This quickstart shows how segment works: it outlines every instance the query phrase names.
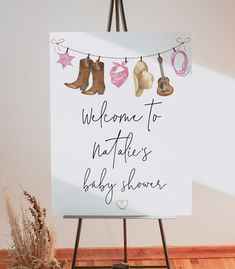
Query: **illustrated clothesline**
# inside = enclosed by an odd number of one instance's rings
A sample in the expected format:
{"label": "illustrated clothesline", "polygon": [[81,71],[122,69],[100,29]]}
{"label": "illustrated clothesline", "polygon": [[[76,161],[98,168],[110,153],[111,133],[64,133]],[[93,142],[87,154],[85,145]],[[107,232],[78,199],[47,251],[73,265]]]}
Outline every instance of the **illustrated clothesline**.
{"label": "illustrated clothesline", "polygon": [[61,40],[57,41],[54,39],[51,40],[51,44],[55,45],[55,51],[56,49],[60,50],[60,47],[66,49],[67,52],[70,51],[83,55],[94,57],[99,59],[103,58],[103,59],[122,60],[124,59],[125,61],[130,60],[147,58],[154,57],[164,54],[168,53],[169,52],[174,51],[178,48],[179,48],[183,45],[190,42],[192,40],[188,37],[183,40],[182,38],[177,38],[176,41],[178,44],[175,46],[169,49],[159,52],[147,55],[139,56],[133,56],[125,57],[127,56],[121,57],[109,56],[93,54],[76,50],[72,48],[68,47],[62,44],[66,41],[63,39],[59,39]]}

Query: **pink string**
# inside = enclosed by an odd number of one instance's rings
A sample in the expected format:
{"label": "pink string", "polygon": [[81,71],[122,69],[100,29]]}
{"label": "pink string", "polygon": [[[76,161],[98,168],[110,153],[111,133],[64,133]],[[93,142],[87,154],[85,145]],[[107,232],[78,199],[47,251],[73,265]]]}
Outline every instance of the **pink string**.
{"label": "pink string", "polygon": [[[177,75],[182,77],[186,76],[189,72],[190,69],[189,64],[188,57],[186,53],[185,52],[185,51],[178,49],[179,50],[174,50],[171,55],[171,62],[174,70]],[[182,68],[180,70],[176,69],[175,64],[175,59],[178,54],[182,54],[184,56],[184,60],[182,64]]]}

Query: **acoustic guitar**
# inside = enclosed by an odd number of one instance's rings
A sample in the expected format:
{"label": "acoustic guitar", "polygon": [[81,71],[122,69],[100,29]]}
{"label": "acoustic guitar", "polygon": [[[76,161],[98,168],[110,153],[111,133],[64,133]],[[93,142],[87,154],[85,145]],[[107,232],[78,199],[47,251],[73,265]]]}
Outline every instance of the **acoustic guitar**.
{"label": "acoustic guitar", "polygon": [[159,54],[158,60],[160,68],[161,76],[162,77],[158,79],[158,84],[157,93],[161,96],[167,96],[172,94],[174,90],[174,88],[170,85],[170,81],[168,77],[165,77],[163,67],[163,59]]}

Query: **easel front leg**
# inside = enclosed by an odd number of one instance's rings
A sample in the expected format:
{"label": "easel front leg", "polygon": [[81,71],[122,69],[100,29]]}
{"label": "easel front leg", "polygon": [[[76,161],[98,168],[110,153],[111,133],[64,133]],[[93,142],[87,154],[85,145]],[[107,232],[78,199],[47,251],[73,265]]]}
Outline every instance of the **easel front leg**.
{"label": "easel front leg", "polygon": [[120,7],[122,22],[124,31],[127,32],[128,31],[126,19],[125,14],[123,0],[120,0]]}
{"label": "easel front leg", "polygon": [[82,226],[82,218],[79,218],[78,222],[77,231],[75,243],[73,256],[72,265],[71,269],[75,269],[76,265],[77,256],[79,243],[80,239],[81,230]]}
{"label": "easel front leg", "polygon": [[127,245],[127,223],[126,223],[127,221],[124,217],[123,222],[123,227],[124,243],[124,263],[127,263],[128,261]]}
{"label": "easel front leg", "polygon": [[170,269],[170,263],[168,253],[166,241],[163,227],[162,220],[160,219],[158,219],[159,225],[161,236],[163,246],[164,252],[166,263],[167,269]]}
{"label": "easel front leg", "polygon": [[123,0],[110,0],[110,7],[108,20],[107,31],[110,32],[112,27],[112,23],[114,10],[115,8],[116,26],[116,32],[120,32],[120,18],[121,16],[124,31],[126,32],[128,31],[127,27],[127,23],[126,20],[124,7]]}
{"label": "easel front leg", "polygon": [[111,30],[113,16],[114,6],[114,0],[111,0],[110,5],[109,16],[108,20],[108,24],[107,31],[110,32]]}

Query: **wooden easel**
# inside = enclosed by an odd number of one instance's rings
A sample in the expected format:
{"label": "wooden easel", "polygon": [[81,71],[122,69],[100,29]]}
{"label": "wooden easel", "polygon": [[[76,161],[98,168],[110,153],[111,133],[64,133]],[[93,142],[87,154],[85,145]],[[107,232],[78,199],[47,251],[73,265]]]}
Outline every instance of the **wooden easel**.
{"label": "wooden easel", "polygon": [[109,32],[111,31],[112,23],[114,8],[115,6],[116,28],[116,32],[120,32],[120,16],[121,14],[121,18],[123,26],[123,30],[126,32],[128,31],[127,26],[125,14],[123,0],[110,0],[110,8],[108,22],[107,31]]}
{"label": "wooden easel", "polygon": [[[76,265],[78,253],[79,244],[80,240],[83,219],[111,219],[116,218],[114,219],[119,219],[122,217],[110,216],[111,217],[103,216],[98,217],[84,216],[71,216],[67,215],[63,217],[66,219],[78,219],[77,233],[76,236],[73,255],[72,265],[71,269],[80,269],[101,268],[111,268],[112,266],[113,265],[107,266],[78,266]],[[135,266],[129,266],[129,268],[165,268],[170,269],[170,263],[169,259],[167,246],[163,227],[162,220],[163,219],[158,219],[159,226],[162,243],[163,247],[166,264],[164,265],[158,265],[145,266],[143,265],[139,266],[133,265]],[[123,261],[124,263],[128,263],[128,259],[127,238],[127,219],[130,218],[134,218],[136,219],[141,217],[135,216],[127,216],[123,218],[123,236],[124,248],[123,246],[124,254]]]}
{"label": "wooden easel", "polygon": [[[86,216],[64,216],[64,218],[69,219],[78,219],[77,231],[74,249],[73,256],[72,265],[71,269],[78,269],[101,268],[111,268],[113,265],[107,266],[76,266],[79,245],[82,226],[83,219],[87,219],[98,218],[100,219],[109,218],[123,219],[123,233],[124,249],[124,253],[123,262],[128,263],[127,235],[127,218],[141,218],[138,216],[131,216],[119,217],[113,216],[115,217],[109,216],[111,217],[103,216],[96,217]],[[112,23],[114,8],[115,6],[116,14],[116,32],[120,32],[120,14],[123,26],[123,30],[126,32],[128,31],[127,26],[124,8],[123,0],[110,0],[110,8],[108,22],[107,31],[109,32],[111,31]],[[170,263],[169,259],[167,246],[164,232],[162,220],[157,218],[158,221],[161,237],[164,253],[166,264],[161,266],[157,265],[145,266],[129,266],[129,268],[165,268],[170,269]]]}

